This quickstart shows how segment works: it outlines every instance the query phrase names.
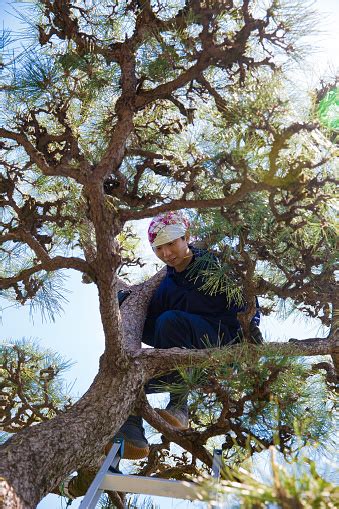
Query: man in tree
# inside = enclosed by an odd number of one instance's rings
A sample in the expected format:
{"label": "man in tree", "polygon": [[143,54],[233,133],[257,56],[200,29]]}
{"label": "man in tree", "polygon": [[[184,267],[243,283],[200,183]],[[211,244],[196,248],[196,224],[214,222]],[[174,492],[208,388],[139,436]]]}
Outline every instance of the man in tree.
{"label": "man in tree", "polygon": [[[323,443],[321,413],[299,396],[315,373],[295,367],[292,376],[282,356],[336,354],[333,318],[336,310],[334,279],[335,233],[333,222],[334,175],[332,146],[313,122],[313,112],[303,114],[287,101],[282,69],[297,49],[297,36],[310,31],[304,6],[272,1],[266,8],[250,1],[205,3],[195,0],[173,1],[79,2],[29,2],[34,12],[27,15],[34,53],[9,59],[2,85],[0,201],[3,206],[0,287],[4,295],[19,304],[36,303],[53,316],[57,309],[62,271],[75,270],[96,285],[105,344],[97,375],[85,395],[55,418],[13,435],[1,449],[1,473],[6,508],[31,509],[71,473],[80,473],[72,478],[69,489],[75,497],[84,494],[86,472],[97,468],[104,448],[135,409],[165,438],[164,451],[172,440],[191,455],[176,461],[176,472],[158,443],[144,473],[170,476],[198,474],[199,465],[213,466],[208,442],[212,437],[223,436],[226,461],[248,455],[275,444],[279,435],[281,450],[293,449],[294,423],[303,421],[308,408],[312,408],[313,436]],[[248,306],[243,316],[237,315],[247,339],[256,295],[265,297],[265,315],[275,310],[277,302],[285,302],[309,317],[318,317],[325,326],[333,325],[330,336],[296,344],[271,343],[267,349],[236,345],[226,350],[139,348],[149,300],[163,277],[164,272],[131,287],[119,277],[125,259],[120,240],[127,222],[153,217],[161,212],[183,209],[200,211],[201,238],[208,239],[208,245],[235,246],[229,263]],[[141,390],[152,378],[179,368],[202,369],[199,384],[186,385],[192,394],[190,431],[180,431],[168,425],[146,402]],[[204,420],[193,410],[194,396],[198,411],[204,398],[208,409],[215,401],[217,410]],[[120,289],[132,291],[119,310],[116,296]],[[242,377],[226,367],[239,358],[243,368]],[[312,427],[307,420],[304,436],[307,441]]]}
{"label": "man in tree", "polygon": [[[189,242],[189,221],[180,210],[158,214],[151,222],[148,231],[148,239],[156,256],[167,265],[167,274],[152,297],[147,314],[143,334],[143,342],[155,348],[162,349],[177,347],[189,349],[198,349],[235,344],[240,341],[242,335],[241,326],[236,314],[245,310],[240,293],[237,301],[229,299],[226,291],[209,294],[203,291],[203,274],[208,272],[209,262],[218,263],[212,254],[192,246]],[[125,440],[124,458],[137,459],[148,455],[149,449],[142,424],[142,417],[131,415],[119,431],[117,436]],[[164,420],[178,429],[188,429],[188,412],[187,399],[170,392],[170,400],[166,408],[157,410]],[[263,341],[259,328],[260,317],[256,298],[256,313],[251,322],[251,340],[257,344]],[[162,378],[147,383],[147,392],[158,392],[160,383],[174,383],[177,376],[173,373]]]}

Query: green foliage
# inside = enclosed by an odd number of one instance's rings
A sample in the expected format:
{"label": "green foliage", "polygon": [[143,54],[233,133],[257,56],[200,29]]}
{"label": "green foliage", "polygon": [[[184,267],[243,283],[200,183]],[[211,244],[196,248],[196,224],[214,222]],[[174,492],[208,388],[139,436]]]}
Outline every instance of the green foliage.
{"label": "green foliage", "polygon": [[[226,199],[239,189],[245,174],[260,185],[260,181],[268,182],[267,192],[254,192],[240,204],[215,210],[199,210],[197,214],[191,213],[192,235],[206,246],[213,246],[219,254],[225,254],[244,292],[245,299],[255,293],[272,299],[270,306],[272,311],[277,296],[285,298],[287,289],[300,287],[304,284],[318,290],[297,296],[295,289],[295,306],[310,316],[319,316],[325,325],[329,324],[328,299],[333,287],[333,265],[335,257],[335,244],[333,163],[329,162],[334,153],[322,133],[295,132],[288,139],[281,135],[283,126],[298,118],[284,96],[282,74],[269,82],[264,72],[256,79],[248,76],[243,91],[232,85],[225,87],[218,86],[218,115],[200,108],[204,129],[197,141],[203,149],[205,155],[203,164],[206,172],[213,175],[213,180],[206,181],[204,173],[198,179],[201,198],[209,199],[224,195]],[[219,85],[216,74],[211,72],[209,78]],[[278,187],[275,191],[269,190],[269,186],[276,183]],[[320,180],[324,180],[324,186],[318,187]],[[281,142],[283,149],[276,150]]]}
{"label": "green foliage", "polygon": [[[327,202],[315,206],[313,211],[301,205],[299,210],[293,205],[294,211],[290,212],[289,207],[279,206],[279,220],[277,221],[276,210],[272,210],[269,197],[255,195],[240,208],[229,207],[227,211],[200,211],[199,216],[192,216],[193,236],[202,240],[204,246],[213,245],[216,253],[227,260],[227,265],[232,268],[229,273],[243,290],[245,299],[248,291],[270,298],[273,306],[277,302],[276,297],[286,297],[286,289],[305,284],[309,287],[308,293],[299,294],[294,290],[294,309],[298,308],[308,316],[319,317],[325,325],[329,325],[329,308],[328,303],[334,282],[333,275],[336,253],[336,240],[334,212],[334,203],[332,199],[332,190],[329,189]],[[222,282],[223,276],[216,271],[211,271],[210,284],[214,284],[216,276]]]}
{"label": "green foliage", "polygon": [[1,349],[1,372],[3,379],[1,395],[4,418],[2,424],[4,430],[10,433],[17,432],[35,423],[49,420],[57,414],[63,411],[73,403],[69,395],[70,387],[66,387],[62,377],[65,371],[71,367],[72,363],[64,359],[58,354],[48,349],[43,349],[35,342],[31,340],[22,340],[13,342],[3,342]]}
{"label": "green foliage", "polygon": [[320,100],[318,107],[318,113],[321,123],[323,124],[328,128],[338,133],[339,131],[339,87],[334,87],[333,89],[328,91],[324,98]]}
{"label": "green foliage", "polygon": [[20,92],[28,100],[32,102],[39,100],[42,97],[58,84],[62,76],[54,60],[51,56],[38,53],[32,52],[30,53],[26,53],[21,61],[20,68],[16,72],[12,86],[16,93]]}
{"label": "green foliage", "polygon": [[189,396],[191,424],[192,428],[203,434],[210,426],[215,427],[211,436],[220,436],[225,448],[225,452],[229,465],[246,455],[246,450],[259,451],[275,443],[287,457],[306,445],[314,445],[318,443],[330,443],[333,435],[334,415],[333,405],[330,401],[333,388],[327,384],[322,372],[315,373],[311,366],[293,358],[272,355],[269,345],[262,345],[256,354],[245,345],[225,362],[225,348],[215,348],[210,350],[211,356],[206,365],[199,368],[193,367],[187,369],[177,368],[180,375],[176,383],[163,386],[161,390],[168,390],[184,400]]}
{"label": "green foliage", "polygon": [[[69,301],[65,295],[68,291],[64,283],[67,278],[63,272],[56,272],[52,273],[44,271],[35,272],[35,275],[23,282],[19,282],[12,288],[1,290],[1,297],[10,304],[8,306],[29,305],[31,315],[37,311],[41,312],[41,317],[44,322],[47,319],[54,321],[56,315],[60,315],[63,310],[63,305]],[[3,312],[7,306],[4,306],[0,311]],[[2,269],[0,273],[2,275],[5,273]],[[20,252],[16,252],[15,255],[20,255]],[[3,257],[1,257],[0,262],[3,261]],[[12,264],[11,269],[14,269]]]}
{"label": "green foliage", "polygon": [[78,193],[77,187],[72,183],[65,184],[65,179],[51,179],[33,171],[29,172],[24,178],[11,170],[6,174],[0,174],[4,179],[6,175],[16,181],[21,180],[22,187],[17,184],[13,186],[11,198],[2,209],[1,216],[3,230],[3,241],[0,259],[0,277],[12,277],[19,273],[28,274],[21,281],[1,290],[1,296],[14,304],[30,304],[32,312],[38,308],[41,312],[43,319],[48,318],[54,320],[55,315],[62,311],[62,305],[67,302],[65,285],[66,275],[61,271],[57,271],[35,270],[29,275],[30,267],[38,265],[37,255],[32,247],[20,241],[20,221],[33,233],[33,238],[41,243],[46,254],[53,256],[64,254],[68,248],[76,245],[78,237],[75,225],[81,216],[76,200]]}
{"label": "green foliage", "polygon": [[204,293],[210,295],[224,294],[227,307],[234,304],[240,307],[245,304],[244,303],[241,286],[240,288],[237,280],[230,266],[225,261],[224,263],[209,253],[208,253],[196,258],[196,259],[190,267],[187,275],[188,279],[197,283],[197,280],[201,281],[201,286],[198,288]]}
{"label": "green foliage", "polygon": [[[33,2],[26,17],[31,48],[2,73],[1,121],[5,127],[5,142],[0,145],[2,223],[1,282],[12,301],[40,306],[44,315],[53,317],[64,297],[61,275],[55,268],[68,268],[75,255],[86,279],[98,283],[101,302],[111,303],[105,296],[112,287],[116,269],[111,257],[121,254],[122,264],[135,264],[133,231],[123,230],[125,218],[149,217],[156,208],[177,199],[176,208],[190,204],[194,237],[216,252],[217,258],[202,258],[192,267],[190,278],[195,279],[200,268],[202,290],[210,294],[225,293],[225,303],[253,303],[256,294],[268,300],[267,313],[273,310],[277,299],[290,299],[293,306],[329,326],[334,288],[335,231],[334,224],[334,150],[325,133],[310,122],[309,111],[301,117],[287,96],[283,70],[291,55],[297,57],[298,36],[311,33],[304,2],[215,2],[156,1],[80,2]],[[191,430],[198,446],[211,445],[212,440],[222,442],[228,467],[240,464],[243,458],[276,444],[286,457],[302,446],[330,438],[332,411],[331,393],[321,376],[300,363],[272,355],[268,345],[251,354],[245,345],[227,364],[222,349],[212,350],[208,365],[181,371],[182,381],[168,390],[191,399]],[[11,431],[54,416],[68,405],[56,383],[63,362],[47,361],[31,347],[12,347],[4,352],[9,374],[22,368],[22,395],[10,377],[8,418]],[[184,476],[200,468],[183,453],[175,475]],[[320,117],[332,115],[333,95],[326,95],[319,107]],[[112,320],[104,320],[105,335],[112,336]],[[0,50],[10,41],[4,33]],[[151,468],[162,470],[156,460]],[[160,446],[159,457],[166,463]]]}
{"label": "green foliage", "polygon": [[33,299],[31,299],[28,292],[23,296],[23,300],[19,303],[22,304],[28,299],[30,304],[30,313],[33,314],[38,310],[41,314],[42,320],[48,319],[54,321],[56,315],[60,315],[63,310],[63,304],[67,304],[68,300],[66,296],[69,292],[65,285],[65,281],[67,278],[63,272],[57,272],[51,273],[42,271],[36,278],[36,284],[40,287],[38,291],[36,291]]}
{"label": "green foliage", "polygon": [[[44,270],[43,265],[39,271],[39,260],[33,243],[39,242],[43,253],[52,258],[61,255],[67,255],[69,251],[79,251],[78,245],[82,222],[84,221],[83,202],[80,198],[80,190],[78,185],[69,179],[61,177],[52,179],[31,167],[24,175],[12,165],[0,175],[2,180],[11,186],[10,199],[6,200],[0,214],[2,223],[3,241],[0,257],[0,277],[11,278],[20,273],[24,274],[23,278],[7,288],[1,289],[1,296],[15,305],[30,305],[31,311],[40,310],[43,320],[47,318],[54,320],[55,315],[60,314],[64,305],[67,301],[67,291],[65,287],[66,276],[65,272]],[[33,238],[32,242],[28,244],[21,242],[21,234],[20,225],[30,232]],[[33,265],[34,269],[30,275],[30,269]]]}
{"label": "green foliage", "polygon": [[284,464],[278,460],[278,452],[273,445],[270,449],[271,460],[272,482],[266,483],[242,466],[236,473],[237,480],[223,481],[217,484],[210,479],[201,479],[201,497],[205,500],[217,499],[219,503],[226,503],[230,509],[242,508],[247,509],[256,508],[261,509],[273,507],[280,509],[288,509],[292,508],[301,509],[334,509],[338,506],[339,498],[337,487],[332,483],[325,480],[317,471],[315,462],[304,456],[298,457],[289,464]]}
{"label": "green foliage", "polygon": [[175,72],[173,71],[173,67],[180,64],[180,58],[175,46],[177,46],[176,42],[172,39],[171,44],[162,40],[160,44],[156,39],[148,41],[147,47],[141,48],[138,55],[138,59],[140,59],[141,69],[140,68],[141,73],[148,77],[149,81],[156,82],[162,82],[175,78]]}

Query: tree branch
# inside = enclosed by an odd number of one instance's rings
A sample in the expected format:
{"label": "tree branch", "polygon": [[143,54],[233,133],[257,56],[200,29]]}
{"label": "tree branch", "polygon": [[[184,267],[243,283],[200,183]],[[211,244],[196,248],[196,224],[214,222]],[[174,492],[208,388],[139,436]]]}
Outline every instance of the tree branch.
{"label": "tree branch", "polygon": [[330,338],[312,338],[300,341],[296,340],[286,343],[270,342],[260,346],[249,344],[240,344],[218,348],[214,348],[199,350],[189,350],[177,348],[163,349],[153,349],[147,348],[134,353],[133,357],[141,362],[145,362],[150,373],[150,378],[175,369],[179,366],[194,366],[207,363],[213,366],[216,353],[219,360],[221,355],[224,362],[230,363],[235,361],[243,355],[245,348],[249,355],[251,351],[256,355],[261,354],[265,356],[307,356],[330,355],[336,350],[334,338]]}
{"label": "tree branch", "polygon": [[208,199],[193,199],[189,200],[181,199],[173,200],[168,203],[150,208],[146,208],[142,210],[129,210],[121,209],[121,216],[123,221],[133,220],[151,217],[166,211],[172,211],[182,209],[188,209],[195,208],[199,209],[212,208],[234,205],[240,201],[249,193],[253,191],[257,191],[268,188],[265,184],[257,183],[248,179],[246,179],[232,195],[229,195],[222,198]]}
{"label": "tree branch", "polygon": [[52,271],[64,269],[73,269],[82,273],[86,273],[94,278],[93,270],[87,262],[79,258],[73,257],[66,257],[58,256],[54,258],[48,258],[48,260],[24,270],[20,271],[16,276],[8,277],[0,277],[0,289],[7,289],[19,282],[26,280],[31,276],[41,271]]}
{"label": "tree branch", "polygon": [[209,467],[212,468],[213,456],[207,451],[203,445],[197,443],[196,436],[194,433],[195,440],[189,440],[190,431],[178,431],[178,429],[168,424],[150,405],[145,395],[142,395],[136,408],[140,411],[143,418],[144,418],[158,431],[165,435],[166,438],[171,441],[176,443],[188,451],[195,456]]}
{"label": "tree branch", "polygon": [[54,168],[48,165],[45,158],[33,145],[25,134],[21,133],[21,134],[13,132],[3,128],[0,128],[0,136],[4,138],[13,140],[17,142],[19,146],[24,148],[32,163],[36,164],[43,174],[50,176],[61,176],[70,177],[74,179],[80,183],[83,183],[83,179],[81,177],[81,173],[68,166],[64,165],[59,165]]}

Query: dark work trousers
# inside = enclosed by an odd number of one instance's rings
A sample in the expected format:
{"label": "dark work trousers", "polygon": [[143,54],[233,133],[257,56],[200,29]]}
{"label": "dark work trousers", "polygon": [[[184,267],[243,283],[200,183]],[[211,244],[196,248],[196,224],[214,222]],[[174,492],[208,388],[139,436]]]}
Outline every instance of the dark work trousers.
{"label": "dark work trousers", "polygon": [[[143,342],[158,349],[166,349],[176,347],[188,349],[203,349],[212,346],[218,346],[227,344],[233,342],[230,333],[224,324],[221,329],[218,323],[205,319],[200,316],[177,310],[170,310],[161,314],[156,320],[152,327],[147,327],[147,334],[144,333]],[[180,383],[180,378],[177,372],[173,372],[151,380],[146,384],[145,388],[146,394],[162,392],[167,390],[161,386],[165,384]]]}

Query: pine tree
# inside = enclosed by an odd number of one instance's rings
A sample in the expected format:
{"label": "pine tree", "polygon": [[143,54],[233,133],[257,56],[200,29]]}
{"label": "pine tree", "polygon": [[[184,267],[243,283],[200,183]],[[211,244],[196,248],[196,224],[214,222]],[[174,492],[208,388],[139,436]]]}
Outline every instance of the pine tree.
{"label": "pine tree", "polygon": [[[288,96],[284,70],[291,58],[299,56],[298,38],[309,31],[315,19],[301,5],[274,1],[265,8],[247,0],[242,2],[168,1],[77,2],[40,0],[29,5],[24,15],[30,49],[11,58],[3,51],[2,86],[0,199],[2,208],[1,288],[4,296],[19,303],[38,306],[50,317],[61,309],[63,291],[62,270],[71,269],[82,273],[84,281],[97,285],[106,347],[98,373],[86,395],[51,419],[16,433],[2,447],[2,470],[5,507],[32,508],[49,492],[60,492],[59,486],[69,474],[78,473],[68,487],[74,496],[82,496],[102,458],[102,451],[134,408],[164,437],[140,466],[140,473],[158,473],[165,477],[184,478],[210,468],[212,440],[222,441],[227,471],[234,475],[246,456],[276,445],[285,456],[295,453],[298,442],[303,445],[326,441],[331,431],[332,407],[328,404],[333,386],[333,367],[327,359],[314,365],[293,360],[302,356],[332,355],[336,364],[334,265],[335,254],[334,187],[335,125],[324,122],[323,98],[320,90],[302,116]],[[132,286],[120,277],[121,267],[136,263],[126,222],[149,218],[163,211],[184,209],[191,217],[196,241],[208,246],[215,254],[204,277],[202,290],[211,293],[227,288],[226,299],[242,299],[249,304],[241,319],[244,335],[242,344],[224,349],[165,351],[139,348],[148,301],[165,272]],[[331,328],[328,339],[317,338],[284,344],[277,340],[266,345],[251,345],[250,323],[256,294],[265,299],[264,313],[272,313],[280,301]],[[174,390],[191,394],[191,429],[179,432],[167,425],[148,403],[140,388],[153,376],[179,368],[183,381]],[[167,452],[169,441],[183,447],[183,454],[169,457]],[[128,288],[132,291],[119,310],[116,291]],[[295,423],[302,417],[308,425],[296,430]]]}

